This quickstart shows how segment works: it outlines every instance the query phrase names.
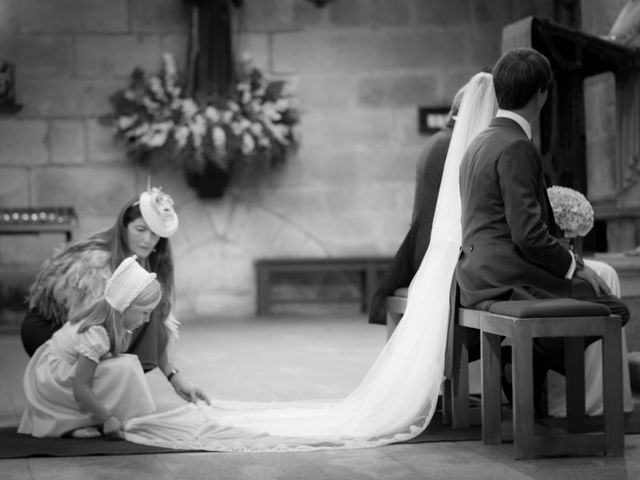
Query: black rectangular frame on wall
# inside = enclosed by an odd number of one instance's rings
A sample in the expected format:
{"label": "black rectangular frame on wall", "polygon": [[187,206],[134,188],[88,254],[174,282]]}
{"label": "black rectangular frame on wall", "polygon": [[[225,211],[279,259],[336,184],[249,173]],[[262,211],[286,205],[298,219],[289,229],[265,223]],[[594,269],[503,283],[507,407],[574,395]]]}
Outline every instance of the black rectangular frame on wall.
{"label": "black rectangular frame on wall", "polygon": [[431,134],[436,132],[446,125],[450,106],[435,106],[431,107],[418,107],[418,133],[423,134]]}
{"label": "black rectangular frame on wall", "polygon": [[14,114],[18,112],[22,109],[22,105],[15,102],[15,64],[0,58],[0,115],[7,114]]}

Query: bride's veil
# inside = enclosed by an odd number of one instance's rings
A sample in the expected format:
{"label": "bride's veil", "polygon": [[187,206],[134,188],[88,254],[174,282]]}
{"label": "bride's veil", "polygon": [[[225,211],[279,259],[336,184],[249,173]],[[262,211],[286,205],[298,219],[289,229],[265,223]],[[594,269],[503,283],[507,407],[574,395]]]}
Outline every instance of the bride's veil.
{"label": "bride's veil", "polygon": [[491,74],[480,73],[473,76],[466,86],[446,160],[435,212],[430,245],[410,286],[406,311],[398,327],[361,383],[345,399],[332,402],[301,402],[259,403],[213,401],[211,407],[191,404],[174,410],[128,421],[125,426],[126,439],[136,442],[178,448],[193,448],[211,450],[252,451],[366,447],[406,440],[419,434],[429,423],[433,415],[443,379],[445,353],[449,314],[449,291],[461,244],[460,203],[458,176],[460,162],[470,141],[487,126],[495,112],[496,103]]}

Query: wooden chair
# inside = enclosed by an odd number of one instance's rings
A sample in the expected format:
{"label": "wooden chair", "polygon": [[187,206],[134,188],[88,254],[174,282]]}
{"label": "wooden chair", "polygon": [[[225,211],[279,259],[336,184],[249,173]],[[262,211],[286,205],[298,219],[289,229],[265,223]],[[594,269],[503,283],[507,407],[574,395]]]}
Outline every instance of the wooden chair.
{"label": "wooden chair", "polygon": [[399,323],[406,309],[408,292],[408,288],[400,288],[395,291],[393,296],[387,297],[385,302],[386,308],[386,320],[387,338],[391,337],[392,334]]}
{"label": "wooden chair", "polygon": [[[513,430],[515,458],[522,459],[548,455],[585,454],[603,453],[609,456],[624,456],[624,420],[622,396],[621,321],[619,316],[611,315],[604,305],[570,299],[548,299],[543,300],[496,302],[487,311],[459,308],[453,338],[453,365],[451,378],[446,382],[443,394],[443,420],[450,423],[454,429],[470,426],[469,377],[467,339],[466,328],[481,331],[482,397],[482,436],[485,444],[501,444],[501,420],[502,406],[500,346],[503,336],[512,340],[512,366]],[[566,388],[568,433],[536,436],[534,430],[533,387],[533,339],[541,337],[565,337]],[[585,433],[584,336],[601,336],[603,340],[603,355],[604,433]],[[386,299],[388,335],[393,332],[406,308],[406,289],[400,289]]]}
{"label": "wooden chair", "polygon": [[[502,302],[493,303],[488,312],[460,308],[459,323],[469,328],[479,328],[481,332],[482,390],[482,436],[485,444],[501,444],[501,372],[500,345],[503,337],[511,338],[512,344],[513,437],[516,459],[527,459],[542,456],[603,453],[608,456],[624,456],[624,419],[622,393],[621,320],[619,316],[611,315],[604,305],[570,299],[548,299]],[[567,415],[567,433],[537,436],[534,431],[533,380],[533,339],[543,337],[565,337],[565,351]],[[584,337],[602,336],[603,344],[603,379],[604,431],[600,433],[585,433]]]}
{"label": "wooden chair", "polygon": [[[467,428],[473,423],[479,423],[478,419],[474,422],[474,416],[470,402],[469,387],[469,373],[467,339],[467,334],[463,325],[454,325],[452,362],[453,361],[451,378],[445,381],[442,394],[442,402],[443,424],[449,424],[454,428]],[[395,291],[393,296],[386,297],[386,316],[387,338],[389,338],[399,323],[406,309],[408,288],[400,288]]]}

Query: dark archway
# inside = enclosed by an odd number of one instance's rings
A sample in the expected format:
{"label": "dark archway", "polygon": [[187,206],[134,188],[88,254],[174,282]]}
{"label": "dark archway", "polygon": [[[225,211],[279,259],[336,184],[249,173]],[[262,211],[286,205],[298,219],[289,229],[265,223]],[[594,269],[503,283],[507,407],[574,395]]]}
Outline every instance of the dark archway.
{"label": "dark archway", "polygon": [[187,72],[188,70],[186,90],[189,95],[199,100],[215,96],[222,96],[226,95],[233,81],[235,73],[235,66],[232,35],[233,13],[233,8],[242,6],[242,0],[186,0],[191,6],[189,49]]}

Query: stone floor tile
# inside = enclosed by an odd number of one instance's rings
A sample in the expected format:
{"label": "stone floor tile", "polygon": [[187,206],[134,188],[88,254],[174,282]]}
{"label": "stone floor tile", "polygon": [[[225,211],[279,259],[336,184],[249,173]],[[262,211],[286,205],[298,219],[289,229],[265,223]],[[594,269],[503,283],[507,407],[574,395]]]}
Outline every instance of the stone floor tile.
{"label": "stone floor tile", "polygon": [[97,456],[75,457],[41,458],[32,458],[27,461],[33,480],[108,480],[114,479],[123,480],[175,480],[172,475],[162,462],[157,455],[128,455],[124,456]]}
{"label": "stone floor tile", "polygon": [[269,480],[278,478],[275,474],[262,464],[252,454],[240,453],[224,453],[209,452],[205,453],[194,453],[159,455],[162,462],[175,480],[191,480],[201,478],[215,478],[215,480]]}
{"label": "stone floor tile", "polygon": [[28,459],[5,459],[0,461],[0,475],[3,480],[32,480],[33,478],[29,470]]}
{"label": "stone floor tile", "polygon": [[507,463],[501,459],[489,458],[480,451],[475,450],[472,446],[480,444],[480,442],[451,442],[449,443],[437,443],[411,444],[412,450],[406,449],[404,445],[392,445],[382,448],[388,456],[401,464],[412,468],[420,472],[429,480],[452,479],[460,480],[490,478],[494,480],[531,480],[530,476],[520,473],[509,465],[509,457],[503,456]]}
{"label": "stone floor tile", "polygon": [[[392,480],[410,480],[429,479],[423,472],[399,461],[388,455],[384,448],[375,448],[314,452],[309,455],[310,459],[331,476],[331,478],[362,480],[369,479]],[[408,449],[413,449],[413,445],[407,445]]]}
{"label": "stone floor tile", "polygon": [[265,470],[270,475],[280,480],[334,480],[334,477],[329,476],[321,467],[308,459],[310,452],[283,452],[281,453],[259,453],[253,454],[255,459]]}

